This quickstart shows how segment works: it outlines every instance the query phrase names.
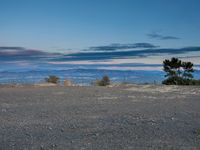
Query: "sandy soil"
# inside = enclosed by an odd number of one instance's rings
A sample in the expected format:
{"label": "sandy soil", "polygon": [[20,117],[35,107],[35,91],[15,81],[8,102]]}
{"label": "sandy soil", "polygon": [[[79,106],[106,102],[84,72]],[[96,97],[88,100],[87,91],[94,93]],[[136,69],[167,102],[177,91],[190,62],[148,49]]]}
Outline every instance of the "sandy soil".
{"label": "sandy soil", "polygon": [[157,86],[151,85],[130,85],[122,87],[33,87],[29,86],[25,87],[0,87],[0,150],[84,150],[131,150],[136,149],[140,150],[145,149],[171,149],[200,150],[200,137],[195,132],[200,126],[200,87]]}

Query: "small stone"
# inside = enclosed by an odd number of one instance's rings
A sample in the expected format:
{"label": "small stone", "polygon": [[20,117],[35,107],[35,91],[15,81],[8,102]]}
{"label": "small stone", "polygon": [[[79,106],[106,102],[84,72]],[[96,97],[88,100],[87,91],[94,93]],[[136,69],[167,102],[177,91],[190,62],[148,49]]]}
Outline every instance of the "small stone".
{"label": "small stone", "polygon": [[44,146],[42,144],[40,147],[40,150],[44,150]]}
{"label": "small stone", "polygon": [[2,112],[7,112],[7,110],[6,109],[2,109]]}
{"label": "small stone", "polygon": [[64,132],[64,129],[61,129],[61,132]]}
{"label": "small stone", "polygon": [[71,139],[71,143],[74,143],[73,139],[72,141]]}
{"label": "small stone", "polygon": [[96,133],[95,136],[99,136],[99,133]]}
{"label": "small stone", "polygon": [[53,149],[54,148],[58,146],[56,144],[52,144]]}

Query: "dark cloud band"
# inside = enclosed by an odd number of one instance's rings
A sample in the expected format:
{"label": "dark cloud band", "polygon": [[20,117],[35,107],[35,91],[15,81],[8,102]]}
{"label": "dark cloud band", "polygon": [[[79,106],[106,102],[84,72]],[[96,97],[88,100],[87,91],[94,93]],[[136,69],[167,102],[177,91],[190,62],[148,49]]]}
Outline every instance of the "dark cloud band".
{"label": "dark cloud band", "polygon": [[101,46],[91,47],[88,49],[84,51],[111,51],[124,50],[131,49],[142,48],[146,49],[144,48],[156,48],[159,46],[156,46],[150,43],[140,43],[128,44],[124,44],[117,43],[109,45],[105,46]]}
{"label": "dark cloud band", "polygon": [[157,33],[149,33],[151,34],[147,34],[147,36],[154,39],[163,40],[179,40],[180,38],[179,37],[171,36],[162,35]]}
{"label": "dark cloud band", "polygon": [[106,52],[83,52],[66,55],[58,60],[56,61],[76,61],[87,60],[92,61],[101,60],[118,59],[128,58],[135,57],[141,57],[145,58],[151,56],[161,56],[165,54],[175,54],[173,55],[179,54],[183,54],[191,52],[200,52],[200,47],[185,47],[187,48],[173,49],[153,49],[135,50],[124,51]]}
{"label": "dark cloud band", "polygon": [[56,53],[51,53],[45,52],[41,50],[25,49],[27,48],[19,47],[0,47],[0,56],[19,56],[23,57],[27,56],[25,57],[41,56],[48,56],[53,55]]}
{"label": "dark cloud band", "polygon": [[[185,47],[187,48],[173,49],[166,49],[156,48],[137,50],[125,50],[127,51],[122,50],[118,51],[93,51],[81,52],[70,54],[65,55],[63,54],[49,53],[37,50],[22,49],[18,50],[13,48],[5,48],[4,51],[2,47],[0,53],[0,61],[13,61],[17,60],[40,61],[45,62],[43,63],[50,61],[81,61],[85,60],[90,61],[105,61],[111,59],[115,59],[134,58],[132,57],[141,58],[146,58],[150,56],[162,56],[166,54],[170,54],[174,55],[181,54],[185,54],[191,52],[200,52],[200,47]],[[13,53],[12,50],[16,50]],[[12,49],[11,51],[9,50]]]}

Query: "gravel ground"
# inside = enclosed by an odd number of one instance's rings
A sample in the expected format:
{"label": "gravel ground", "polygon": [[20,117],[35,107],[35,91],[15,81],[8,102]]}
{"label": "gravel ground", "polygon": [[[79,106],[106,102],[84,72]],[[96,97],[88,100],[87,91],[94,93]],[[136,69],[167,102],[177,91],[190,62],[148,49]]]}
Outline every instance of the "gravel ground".
{"label": "gravel ground", "polygon": [[200,136],[194,132],[200,129],[200,87],[179,87],[173,86],[133,85],[122,87],[12,87],[0,87],[0,150],[92,150],[123,150],[164,149],[200,150]]}

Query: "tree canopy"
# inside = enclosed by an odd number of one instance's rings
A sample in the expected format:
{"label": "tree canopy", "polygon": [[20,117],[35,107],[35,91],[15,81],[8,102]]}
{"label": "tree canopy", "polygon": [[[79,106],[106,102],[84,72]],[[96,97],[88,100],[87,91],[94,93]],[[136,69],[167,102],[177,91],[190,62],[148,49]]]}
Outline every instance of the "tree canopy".
{"label": "tree canopy", "polygon": [[184,62],[174,57],[169,60],[167,59],[163,61],[163,69],[166,73],[165,77],[168,78],[162,82],[164,83],[162,84],[177,85],[185,85],[194,84],[193,75],[194,70],[193,67],[194,66],[193,63],[189,62]]}

